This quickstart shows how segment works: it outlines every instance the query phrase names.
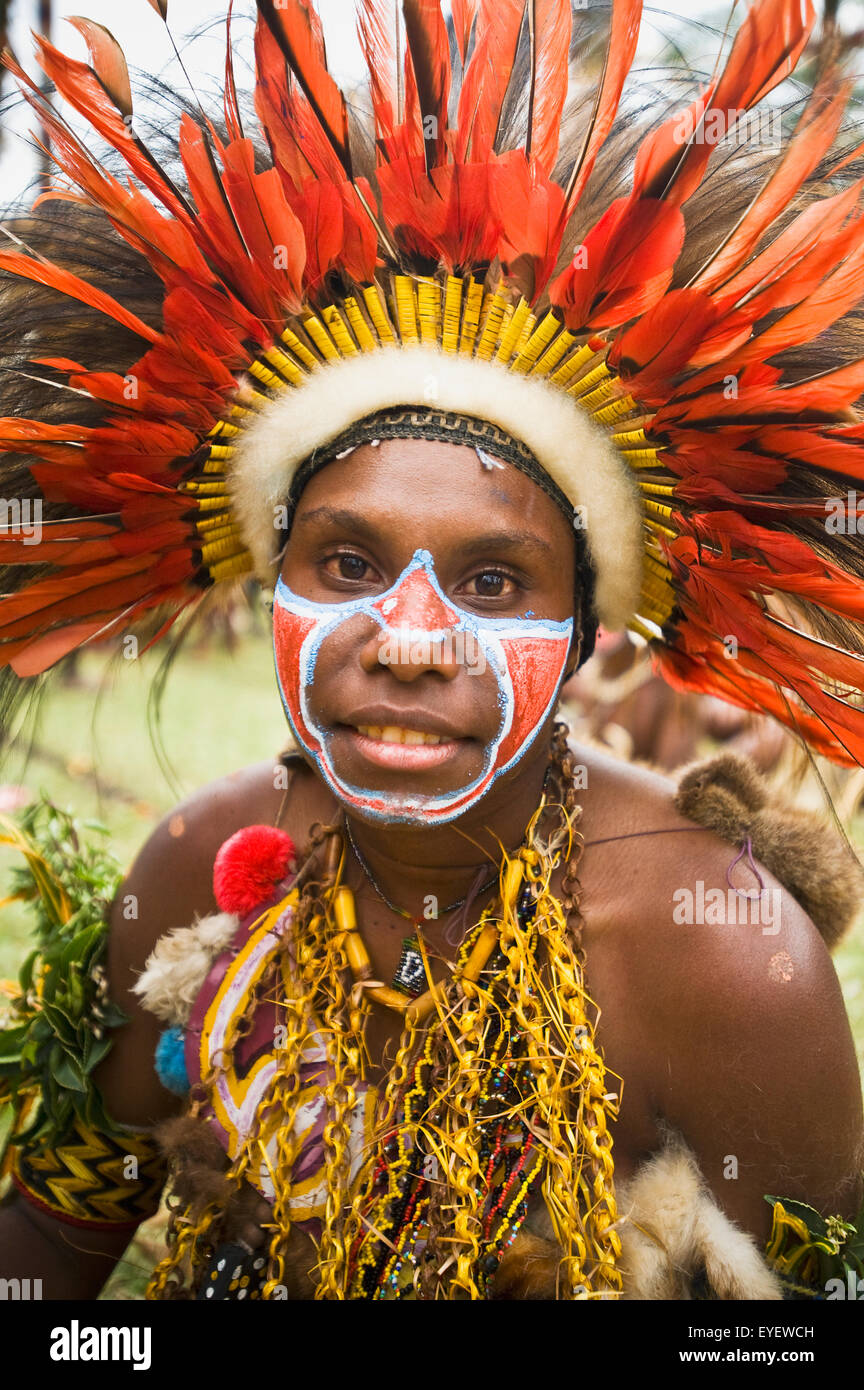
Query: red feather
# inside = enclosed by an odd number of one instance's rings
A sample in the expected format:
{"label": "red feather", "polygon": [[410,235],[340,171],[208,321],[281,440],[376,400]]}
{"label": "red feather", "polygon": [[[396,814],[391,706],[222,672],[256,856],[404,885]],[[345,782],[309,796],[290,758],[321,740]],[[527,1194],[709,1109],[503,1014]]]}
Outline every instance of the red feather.
{"label": "red feather", "polygon": [[480,8],[481,0],[452,0],[452,17],[459,55],[464,67],[471,35]]}
{"label": "red feather", "polygon": [[257,0],[259,22],[266,24],[271,31],[341,165],[350,179],[352,172],[346,105],[341,92],[328,71],[320,19],[310,0]]}
{"label": "red feather", "polygon": [[[296,189],[301,189],[310,178],[315,176],[310,150],[304,148],[297,116],[298,97],[305,101],[295,84],[292,92],[283,52],[271,30],[264,23],[256,24],[254,44],[256,81],[255,88],[255,108],[270,147],[271,154],[285,181],[290,181]],[[322,143],[327,142],[312,116],[312,120],[321,135]]]}
{"label": "red feather", "polygon": [[571,0],[528,0],[529,15],[533,17],[532,71],[530,77],[528,131],[526,153],[535,158],[547,173],[551,174],[557,159],[560,140],[561,120],[569,84],[569,52],[572,29]]}
{"label": "red feather", "polygon": [[707,294],[691,288],[670,291],[617,339],[609,355],[609,366],[626,377],[628,390],[650,403],[687,364],[693,354],[713,330],[717,317],[717,310]]}
{"label": "red feather", "polygon": [[792,72],[806,44],[816,19],[811,0],[766,0],[750,8],[736,36],[729,58],[719,79],[687,111],[674,116],[646,141],[638,156],[634,188],[650,196],[661,197],[681,205],[695,192],[703,177],[714,148],[728,134],[732,113],[749,110]]}
{"label": "red feather", "polygon": [[255,149],[251,140],[233,141],[223,151],[224,172],[222,182],[238,226],[253,263],[258,265],[276,293],[273,312],[274,318],[299,310],[303,270],[307,256],[301,226],[287,201],[277,169],[268,169],[261,173],[255,173]]}
{"label": "red feather", "polygon": [[82,34],[87,45],[92,68],[112,102],[124,117],[131,117],[133,109],[128,69],[124,54],[117,41],[107,28],[93,21],[78,16],[68,17],[67,21]]}
{"label": "red feather", "polygon": [[679,209],[655,200],[630,198],[615,200],[585,238],[569,268],[551,284],[549,292],[551,301],[562,309],[567,327],[573,331],[615,327],[643,313],[660,299],[671,281],[674,265],[684,241],[684,221]]}
{"label": "red feather", "polygon": [[9,665],[20,679],[32,677],[43,673],[71,652],[83,645],[102,631],[108,636],[111,628],[120,621],[119,617],[107,625],[101,618],[82,623],[65,626],[35,640],[30,640],[8,645],[0,643],[0,665]]}
{"label": "red feather", "polygon": [[394,137],[396,129],[404,120],[404,76],[405,42],[400,0],[359,0],[358,13],[358,33],[369,73],[371,96],[378,140],[386,146]]}
{"label": "red feather", "polygon": [[613,0],[612,23],[604,61],[604,68],[583,150],[572,171],[566,192],[566,216],[570,215],[577,204],[593,169],[597,157],[612,127],[618,108],[625,80],[633,61],[637,45],[642,13],[642,0]]}
{"label": "red feather", "polygon": [[420,113],[423,126],[424,150],[427,171],[445,162],[447,152],[448,106],[451,78],[449,40],[439,0],[403,0],[406,35],[420,106]]}
{"label": "red feather", "polygon": [[[747,297],[755,294],[760,297],[755,313],[758,318],[770,308],[799,300],[808,291],[802,287],[801,295],[797,293],[798,278],[804,259],[811,256],[811,265],[824,264],[824,272],[842,259],[845,252],[837,249],[855,231],[847,222],[860,197],[864,181],[860,181],[843,192],[813,204],[792,221],[765,250],[751,260],[744,269],[724,283],[720,297],[723,303],[739,304]],[[812,259],[814,249],[818,254],[818,261]]]}
{"label": "red feather", "polygon": [[529,161],[520,149],[499,157],[491,167],[490,176],[491,207],[502,228],[497,250],[507,276],[514,287],[530,301],[534,301],[544,288],[558,258],[562,230],[563,190],[548,178],[538,161]]}
{"label": "red feather", "polygon": [[149,342],[158,342],[160,335],[136,315],[126,310],[111,296],[61,267],[32,259],[16,252],[0,252],[0,269],[20,277],[59,291],[69,297],[91,306]]}
{"label": "red feather", "polygon": [[135,137],[130,126],[99,78],[89,66],[69,58],[38,35],[36,39],[40,66],[61,94],[90,125],[122,155],[133,174],[177,217],[185,221],[189,212],[163,171]]}
{"label": "red feather", "polygon": [[746,261],[772,223],[789,205],[794,195],[831,147],[839,128],[849,91],[848,84],[839,91],[825,83],[816,88],[778,165],[720,248],[710,259],[693,282],[696,286],[708,290],[717,288]]}
{"label": "red feather", "polygon": [[489,161],[494,149],[503,105],[515,60],[525,7],[525,0],[479,0],[479,4],[474,51],[465,73],[459,98],[456,148],[458,160]]}

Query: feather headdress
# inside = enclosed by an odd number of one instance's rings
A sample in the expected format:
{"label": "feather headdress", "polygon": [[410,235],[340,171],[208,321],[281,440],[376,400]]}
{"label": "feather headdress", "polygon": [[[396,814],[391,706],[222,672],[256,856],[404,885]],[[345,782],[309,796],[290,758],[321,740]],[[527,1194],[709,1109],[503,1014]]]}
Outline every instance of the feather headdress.
{"label": "feather headdress", "polygon": [[[358,0],[358,35],[369,69],[374,158],[327,66],[322,26],[311,0],[257,0],[254,138],[243,126],[228,44],[223,124],[184,112],[176,135],[181,174],[170,176],[135,130],[126,60],[103,27],[77,18],[91,63],[75,62],[39,38],[39,62],[58,92],[126,162],[124,181],[103,165],[11,58],[7,61],[41,120],[65,184],[48,195],[62,253],[47,257],[27,245],[25,218],[11,227],[19,242],[0,254],[5,339],[38,409],[0,419],[3,492],[45,503],[40,535],[9,522],[1,535],[0,664],[22,677],[42,672],[80,644],[157,618],[157,636],[206,588],[255,570],[271,582],[280,540],[274,517],[300,462],[353,421],[389,405],[427,403],[493,421],[525,442],[584,517],[601,622],[631,628],[652,644],[669,681],[773,714],[835,760],[864,762],[864,573],[855,502],[849,526],[829,526],[831,498],[846,499],[864,477],[864,427],[852,408],[864,390],[864,357],[835,346],[826,370],[801,371],[811,342],[847,319],[864,292],[863,182],[823,177],[849,92],[831,75],[821,78],[785,146],[754,181],[735,174],[715,231],[690,213],[717,169],[722,138],[793,71],[815,24],[811,0],[756,0],[741,23],[726,61],[694,99],[643,133],[626,190],[600,206],[600,175],[638,39],[642,0],[613,0],[606,52],[586,123],[566,120],[574,23],[570,0],[454,0],[449,28],[438,0]],[[104,228],[102,256],[89,251],[96,216]],[[105,362],[108,341],[121,343],[121,357]],[[807,192],[818,169],[822,197]]]}

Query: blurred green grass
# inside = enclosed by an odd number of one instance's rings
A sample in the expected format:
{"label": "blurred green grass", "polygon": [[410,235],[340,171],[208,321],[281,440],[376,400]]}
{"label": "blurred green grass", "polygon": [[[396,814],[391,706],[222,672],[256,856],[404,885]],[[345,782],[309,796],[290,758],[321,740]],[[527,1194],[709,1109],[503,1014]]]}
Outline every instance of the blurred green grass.
{"label": "blurred green grass", "polygon": [[[0,769],[0,785],[24,787],[30,799],[43,792],[83,820],[96,819],[110,828],[112,849],[124,867],[128,866],[158,820],[177,800],[207,782],[256,761],[275,757],[288,741],[285,720],[275,693],[270,642],[262,630],[245,634],[233,654],[214,642],[205,650],[191,646],[181,653],[169,674],[162,706],[161,739],[177,783],[169,783],[147,731],[147,702],[159,655],[133,662],[118,660],[108,668],[100,653],[82,655],[73,684],[56,680],[44,700],[29,757],[23,747],[7,752]],[[150,1270],[164,1252],[164,1216],[162,1212],[140,1231],[103,1291],[102,1298],[141,1299]],[[864,1075],[864,923],[859,923],[834,956],[854,1035],[861,1069]],[[0,978],[14,978],[29,948],[30,926],[28,912],[15,903],[0,910]],[[0,849],[0,898],[14,855]],[[857,823],[854,838],[864,844],[864,822]]]}

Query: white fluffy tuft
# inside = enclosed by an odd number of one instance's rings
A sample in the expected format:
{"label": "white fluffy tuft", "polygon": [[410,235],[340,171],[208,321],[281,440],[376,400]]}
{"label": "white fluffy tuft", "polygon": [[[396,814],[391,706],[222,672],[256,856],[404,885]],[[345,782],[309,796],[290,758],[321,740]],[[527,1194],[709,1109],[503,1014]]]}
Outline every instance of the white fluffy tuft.
{"label": "white fluffy tuft", "polygon": [[666,1148],[643,1165],[629,1182],[619,1185],[617,1196],[619,1212],[624,1219],[619,1229],[622,1246],[621,1266],[625,1300],[666,1300],[691,1298],[691,1280],[704,1269],[713,1296],[725,1300],[782,1300],[782,1286],[757,1247],[755,1240],[721,1211],[706,1188],[694,1156],[682,1141],[673,1138]]}
{"label": "white fluffy tuft", "polygon": [[176,929],[159,938],[146,963],[145,969],[131,990],[141,997],[145,1008],[169,1025],[183,1026],[187,1024],[195,1001],[217,956],[229,946],[239,926],[239,918],[234,914],[220,913],[204,917],[189,927]]}
{"label": "white fluffy tuft", "polygon": [[584,508],[587,542],[596,577],[596,604],[599,621],[610,631],[620,630],[636,610],[641,587],[643,560],[643,519],[638,490],[627,465],[605,434],[565,392],[537,378],[525,378],[496,363],[449,355],[428,347],[385,348],[320,367],[301,388],[286,388],[238,435],[229,478],[235,513],[262,583],[275,583],[274,562],[285,536],[275,526],[276,508],[285,502],[296,468],[319,447],[330,442],[356,422],[376,412],[400,405],[427,405],[489,421],[524,443],[574,505]]}

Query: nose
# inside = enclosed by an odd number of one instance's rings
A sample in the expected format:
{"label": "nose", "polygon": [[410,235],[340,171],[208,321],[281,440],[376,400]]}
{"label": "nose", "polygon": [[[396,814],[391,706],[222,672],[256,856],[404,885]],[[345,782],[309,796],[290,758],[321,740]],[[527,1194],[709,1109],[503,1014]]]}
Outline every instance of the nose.
{"label": "nose", "polygon": [[410,683],[432,671],[448,681],[454,679],[461,668],[454,652],[454,626],[458,620],[458,613],[441,598],[422,571],[415,570],[404,578],[399,587],[374,605],[383,623],[361,650],[360,659],[363,668],[368,674],[383,665],[400,681]]}
{"label": "nose", "polygon": [[460,664],[454,657],[452,639],[448,637],[434,639],[414,630],[384,629],[378,631],[363,647],[360,654],[360,664],[368,674],[385,665],[397,679],[405,683],[412,683],[425,674],[433,672],[447,680],[453,680],[459,672]]}

